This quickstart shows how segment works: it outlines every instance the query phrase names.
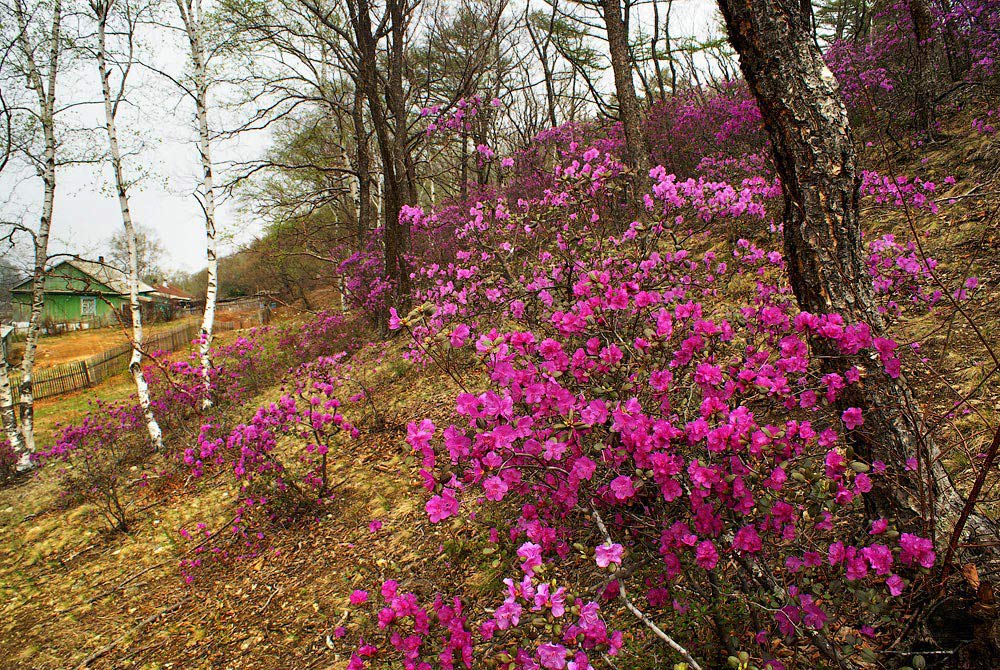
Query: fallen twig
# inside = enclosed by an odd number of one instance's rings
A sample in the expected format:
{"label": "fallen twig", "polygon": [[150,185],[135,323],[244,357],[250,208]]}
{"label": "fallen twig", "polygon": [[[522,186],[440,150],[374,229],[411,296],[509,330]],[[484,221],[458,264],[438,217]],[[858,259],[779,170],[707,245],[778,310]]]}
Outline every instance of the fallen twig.
{"label": "fallen twig", "polygon": [[95,651],[81,662],[76,668],[76,670],[81,670],[85,668],[92,662],[104,656],[108,653],[116,646],[132,634],[141,630],[163,617],[168,615],[175,611],[185,604],[190,598],[186,596],[173,604],[146,618],[131,629],[103,647]]}
{"label": "fallen twig", "polygon": [[[640,610],[634,605],[627,595],[624,585],[619,580],[619,596],[629,610],[634,615],[659,638],[678,653],[693,670],[702,670],[702,666],[693,658],[687,650],[661,629]],[[591,511],[597,525],[608,544],[614,543],[596,507],[591,504]]]}

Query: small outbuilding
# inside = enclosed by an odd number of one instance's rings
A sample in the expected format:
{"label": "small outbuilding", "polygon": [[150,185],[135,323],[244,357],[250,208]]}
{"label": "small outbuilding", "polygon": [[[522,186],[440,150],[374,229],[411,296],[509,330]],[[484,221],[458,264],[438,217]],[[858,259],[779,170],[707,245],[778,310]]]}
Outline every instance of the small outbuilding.
{"label": "small outbuilding", "polygon": [[156,318],[160,320],[171,320],[179,314],[185,314],[190,313],[196,299],[185,291],[174,285],[165,282],[161,284],[154,284],[151,296],[153,301],[152,310]]}

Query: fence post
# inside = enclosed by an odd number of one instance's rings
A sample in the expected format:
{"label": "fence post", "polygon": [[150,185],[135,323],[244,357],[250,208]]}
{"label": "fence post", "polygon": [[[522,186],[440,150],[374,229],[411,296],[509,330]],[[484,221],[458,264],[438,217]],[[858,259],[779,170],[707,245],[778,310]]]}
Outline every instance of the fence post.
{"label": "fence post", "polygon": [[85,388],[91,388],[92,384],[89,367],[86,358],[80,362],[85,382]]}

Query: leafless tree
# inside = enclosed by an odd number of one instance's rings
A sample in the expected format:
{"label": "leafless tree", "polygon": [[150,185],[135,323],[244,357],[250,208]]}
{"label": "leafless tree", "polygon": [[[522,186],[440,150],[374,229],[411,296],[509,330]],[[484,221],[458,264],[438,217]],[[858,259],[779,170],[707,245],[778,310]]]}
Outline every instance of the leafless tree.
{"label": "leafless tree", "polygon": [[[132,354],[128,368],[136,387],[138,400],[144,416],[151,444],[156,452],[163,449],[162,432],[153,412],[147,382],[142,368],[143,352],[143,331],[139,291],[139,261],[136,229],[132,219],[129,197],[129,183],[126,179],[117,128],[118,112],[127,95],[128,78],[135,61],[135,40],[137,27],[148,6],[132,0],[89,0],[91,15],[96,25],[96,36],[92,50],[101,86],[110,161],[119,203],[128,255],[127,271],[129,290],[132,332]],[[123,43],[123,49],[109,48],[109,25],[116,40]]]}
{"label": "leafless tree", "polygon": [[[57,88],[64,45],[62,0],[29,4],[21,0],[5,0],[0,7],[5,52],[3,83],[19,86],[25,93],[20,107],[32,130],[32,136],[24,141],[20,152],[41,178],[43,186],[40,201],[40,214],[37,226],[33,229],[17,224],[12,225],[32,237],[34,257],[31,275],[32,284],[31,307],[19,386],[20,418],[20,437],[10,422],[12,402],[9,386],[0,380],[0,407],[4,408],[5,430],[15,449],[21,452],[20,469],[31,468],[30,455],[35,451],[33,377],[35,358],[44,302],[44,282],[56,188],[58,143],[56,126],[57,108]],[[9,152],[10,120],[8,115],[7,122]]]}
{"label": "leafless tree", "polygon": [[206,297],[200,336],[199,350],[205,395],[203,401],[203,408],[212,407],[211,382],[211,352],[216,305],[219,285],[216,228],[216,205],[211,143],[212,135],[208,120],[209,98],[209,71],[208,52],[206,43],[208,36],[206,16],[200,0],[174,0],[189,47],[189,63],[191,70],[191,85],[183,88],[194,101],[198,138],[198,150],[202,171],[200,187],[196,196],[204,215],[206,235],[207,281]]}

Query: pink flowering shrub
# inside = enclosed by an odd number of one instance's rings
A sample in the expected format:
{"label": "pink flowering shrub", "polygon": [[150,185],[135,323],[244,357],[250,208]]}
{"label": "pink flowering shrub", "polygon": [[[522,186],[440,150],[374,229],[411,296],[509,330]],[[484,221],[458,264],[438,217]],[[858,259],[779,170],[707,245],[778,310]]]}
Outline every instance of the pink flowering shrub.
{"label": "pink flowering shrub", "polygon": [[[339,315],[320,314],[301,328],[281,334],[281,345],[309,361],[286,370],[286,381],[277,400],[260,405],[246,422],[230,422],[225,415],[204,422],[194,445],[184,449],[182,459],[195,482],[216,471],[230,476],[238,503],[226,537],[219,537],[204,523],[194,530],[180,529],[182,537],[201,540],[193,549],[195,557],[181,561],[182,572],[189,583],[210,563],[220,564],[261,555],[272,529],[315,520],[332,497],[336,484],[330,481],[329,464],[345,441],[359,437],[359,431],[343,416],[341,396],[351,378],[344,365],[355,344]],[[310,355],[343,346],[337,355]],[[351,395],[348,402],[363,402],[365,393]]]}
{"label": "pink flowering shrub", "polygon": [[138,406],[123,403],[111,404],[98,401],[93,410],[79,424],[66,426],[61,429],[54,445],[37,453],[35,457],[41,463],[55,462],[62,490],[69,495],[76,495],[97,508],[111,530],[127,531],[133,518],[136,488],[144,485],[144,477],[136,478],[132,468],[141,463],[149,451],[148,440],[140,439],[145,425]]}
{"label": "pink flowering shrub", "polygon": [[[499,538],[510,543],[519,576],[507,579],[503,600],[473,633],[473,649],[503,647],[502,668],[589,668],[595,651],[616,652],[622,636],[601,620],[603,646],[587,647],[587,635],[551,636],[556,624],[565,635],[575,617],[625,595],[699,653],[700,636],[685,613],[722,607],[740,648],[762,666],[790,667],[830,648],[816,639],[892,635],[883,619],[936,561],[932,543],[889,518],[873,520],[860,535],[844,531],[864,524],[863,498],[880,478],[900,476],[883,462],[863,462],[844,439],[847,432],[865,430],[864,408],[834,409],[845,390],[870,374],[900,375],[897,343],[873,335],[868,325],[799,312],[784,280],[782,255],[741,238],[727,250],[679,247],[677,232],[718,229],[743,220],[770,221],[769,205],[781,193],[775,180],[749,177],[736,184],[704,178],[683,180],[656,167],[637,221],[621,218],[630,209],[617,198],[626,178],[613,157],[591,148],[553,168],[550,188],[533,198],[479,200],[455,235],[460,246],[452,262],[417,269],[418,307],[405,316],[394,313],[389,326],[409,333],[412,359],[441,366],[466,383],[449,426],[423,419],[409,424],[406,440],[419,455],[429,521],[441,524],[485,504],[515,511]],[[396,653],[406,667],[436,667],[432,628],[399,631],[388,612],[377,636],[368,631],[352,662],[354,668]],[[927,268],[889,236],[873,244],[871,268],[877,291],[910,289],[915,300],[933,302],[922,282]],[[933,185],[907,179],[888,182],[870,172],[863,193],[880,205],[925,207]],[[812,358],[810,343],[822,339],[872,365],[834,370]],[[484,369],[490,382],[473,391],[466,370]],[[574,567],[550,581],[546,571],[569,560]],[[726,602],[712,595],[724,583]]]}
{"label": "pink flowering shrub", "polygon": [[[207,557],[218,563],[258,555],[262,550],[268,529],[295,523],[315,514],[331,493],[328,469],[328,460],[336,455],[336,447],[342,433],[356,437],[357,431],[339,411],[340,401],[335,397],[336,385],[311,377],[308,367],[297,371],[292,384],[277,401],[260,406],[249,421],[236,425],[227,433],[217,424],[204,424],[198,437],[197,446],[185,449],[184,460],[196,478],[203,477],[208,469],[221,470],[230,474],[236,487],[237,508],[229,530],[231,538],[212,538],[211,531],[204,525],[197,529],[214,542],[203,542],[194,549],[195,557],[181,561],[182,572],[188,582],[193,581],[195,570],[203,567]],[[297,468],[290,467],[288,456],[290,449],[299,463]],[[333,359],[319,359],[314,365],[329,365]],[[181,529],[181,536],[193,538],[191,530]],[[289,449],[280,450],[282,441],[289,443]]]}
{"label": "pink flowering shrub", "polygon": [[12,480],[16,473],[16,469],[18,458],[9,440],[5,437],[0,438],[0,486],[1,486]]}
{"label": "pink flowering shrub", "polygon": [[697,166],[707,158],[711,160],[722,160],[760,153],[766,146],[767,140],[759,110],[745,83],[738,81],[723,81],[711,90],[695,89],[680,92],[654,104],[650,110],[645,127],[654,162],[677,174],[693,174]]}
{"label": "pink flowering shrub", "polygon": [[[290,365],[334,350],[341,356],[354,345],[342,315],[321,313],[300,327],[280,333],[268,327],[250,329],[213,348],[210,375],[213,401],[212,416],[203,416],[201,406],[205,391],[197,354],[171,361],[167,355],[154,355],[156,360],[146,365],[154,413],[164,432],[168,459],[175,459],[173,467],[148,462],[151,450],[145,420],[135,398],[111,403],[97,402],[81,422],[60,428],[55,443],[37,452],[37,461],[56,465],[64,491],[95,505],[112,529],[123,530],[129,527],[138,494],[154,483],[164,482],[180,468],[199,478],[207,465],[219,465],[235,450],[220,450],[218,440],[208,438],[234,419],[244,401],[252,397]],[[307,371],[289,388],[289,399],[278,410],[259,412],[249,424],[236,424],[243,433],[232,439],[238,453],[231,458],[234,475],[248,484],[244,493],[254,493],[254,483],[245,471],[272,474],[282,470],[266,449],[268,430],[275,425],[302,444],[300,484],[312,491],[303,498],[314,500],[327,493],[327,454],[341,430],[354,431],[337,410],[340,401],[333,396],[334,385],[319,379],[311,381]],[[189,438],[197,447],[176,448],[177,442],[184,443],[192,423],[203,427]],[[279,473],[278,491],[288,489]],[[258,506],[265,495],[253,498]]]}
{"label": "pink flowering shrub", "polygon": [[[923,51],[939,64],[926,74],[931,96],[942,102],[956,82],[974,83],[994,93],[983,97],[986,102],[995,97],[1000,71],[1000,19],[995,0],[963,0],[959,2],[926,2],[932,16],[931,34],[923,44],[916,39],[909,0],[895,0],[874,7],[870,30],[854,39],[833,40],[825,52],[826,61],[835,75],[857,126],[879,128],[883,122],[894,123],[901,109],[904,121],[910,121],[916,108],[914,102],[918,84],[917,53]],[[991,126],[987,120],[976,118],[973,125],[979,132],[988,133]]]}

